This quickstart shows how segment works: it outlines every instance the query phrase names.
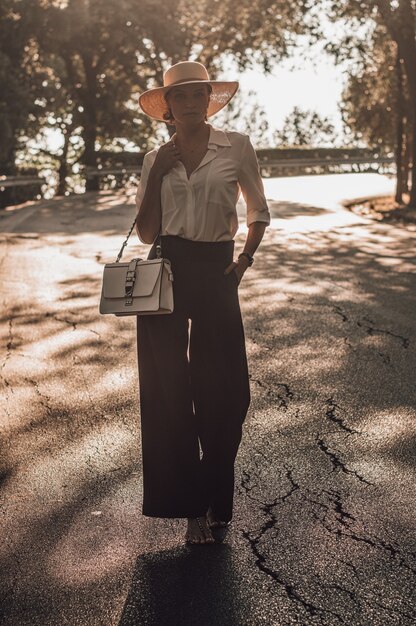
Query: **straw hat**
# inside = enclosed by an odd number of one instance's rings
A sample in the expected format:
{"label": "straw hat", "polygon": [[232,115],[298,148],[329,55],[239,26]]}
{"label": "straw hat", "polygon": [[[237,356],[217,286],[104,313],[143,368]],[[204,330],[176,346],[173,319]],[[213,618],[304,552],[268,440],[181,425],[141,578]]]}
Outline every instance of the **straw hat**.
{"label": "straw hat", "polygon": [[162,114],[168,113],[168,107],[164,95],[173,87],[180,84],[189,84],[202,82],[210,84],[212,88],[207,114],[208,117],[213,115],[223,108],[229,102],[236,92],[239,85],[238,81],[222,81],[210,80],[205,66],[198,62],[192,61],[183,61],[172,66],[164,73],[163,80],[163,87],[154,88],[146,91],[139,96],[139,104],[141,108],[146,114],[154,119],[161,121],[166,121]]}

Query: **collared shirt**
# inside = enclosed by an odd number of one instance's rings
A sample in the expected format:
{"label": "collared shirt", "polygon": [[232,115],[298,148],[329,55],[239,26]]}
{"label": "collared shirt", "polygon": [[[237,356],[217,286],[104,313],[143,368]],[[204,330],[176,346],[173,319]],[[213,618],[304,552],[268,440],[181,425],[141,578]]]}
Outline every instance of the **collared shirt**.
{"label": "collared shirt", "polygon": [[[232,131],[222,131],[211,126],[207,153],[188,179],[185,167],[180,160],[163,178],[161,188],[162,223],[161,235],[177,235],[188,239],[202,241],[223,241],[233,239],[238,229],[238,220],[236,205],[241,192],[247,206],[246,222],[248,226],[255,221],[270,223],[270,215],[265,196],[256,154],[248,135]],[[149,172],[155,160],[158,148],[145,154],[142,168],[141,177],[136,196],[136,204],[139,209],[144,196]]]}

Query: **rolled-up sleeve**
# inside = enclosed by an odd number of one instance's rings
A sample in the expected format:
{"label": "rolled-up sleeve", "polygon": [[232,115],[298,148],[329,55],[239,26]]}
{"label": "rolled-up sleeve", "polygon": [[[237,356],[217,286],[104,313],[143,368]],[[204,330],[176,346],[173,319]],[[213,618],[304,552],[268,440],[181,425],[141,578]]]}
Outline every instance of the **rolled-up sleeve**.
{"label": "rolled-up sleeve", "polygon": [[140,179],[137,190],[135,198],[136,206],[139,211],[145,192],[148,178],[150,169],[150,165],[148,156],[148,152],[144,157],[142,165]]}
{"label": "rolled-up sleeve", "polygon": [[248,135],[246,136],[242,154],[241,162],[238,179],[242,194],[247,206],[247,226],[257,221],[270,224],[270,213],[264,193],[264,187],[260,172],[256,153]]}

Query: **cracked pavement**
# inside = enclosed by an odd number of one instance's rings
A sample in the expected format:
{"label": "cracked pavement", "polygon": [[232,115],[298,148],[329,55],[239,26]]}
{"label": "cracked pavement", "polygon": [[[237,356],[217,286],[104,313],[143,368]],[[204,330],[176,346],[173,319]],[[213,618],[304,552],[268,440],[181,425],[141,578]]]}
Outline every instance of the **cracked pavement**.
{"label": "cracked pavement", "polygon": [[[414,229],[371,222],[341,208],[337,201],[366,184],[390,184],[381,177],[363,174],[265,180],[273,219],[254,263],[239,287],[246,332],[252,399],[237,460],[234,520],[224,544],[194,548],[183,545],[185,520],[156,520],[141,516],[141,456],[134,320],[97,314],[103,262],[112,261],[135,214],[131,194],[104,192],[41,202],[0,213],[2,310],[0,372],[1,398],[0,507],[1,624],[12,626],[84,625],[277,626],[409,626],[415,624],[415,458],[416,366]],[[133,241],[124,256],[144,256],[148,248]],[[236,239],[236,251],[244,244],[244,227]]]}

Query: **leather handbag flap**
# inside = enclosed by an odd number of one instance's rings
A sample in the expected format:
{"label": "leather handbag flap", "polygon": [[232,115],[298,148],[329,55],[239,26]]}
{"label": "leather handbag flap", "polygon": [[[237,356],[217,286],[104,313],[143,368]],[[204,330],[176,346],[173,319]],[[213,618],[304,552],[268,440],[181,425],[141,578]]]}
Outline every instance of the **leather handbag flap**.
{"label": "leather handbag flap", "polygon": [[[143,262],[136,265],[136,276],[133,291],[133,297],[143,297],[150,296],[153,292],[157,284],[163,268],[163,263],[149,263]],[[103,294],[105,298],[125,298],[125,279],[129,264],[122,264],[108,264],[105,268],[105,278],[103,284]],[[121,272],[122,278],[119,277]]]}

